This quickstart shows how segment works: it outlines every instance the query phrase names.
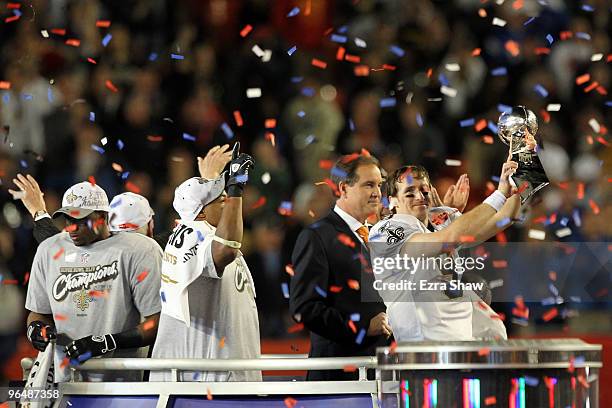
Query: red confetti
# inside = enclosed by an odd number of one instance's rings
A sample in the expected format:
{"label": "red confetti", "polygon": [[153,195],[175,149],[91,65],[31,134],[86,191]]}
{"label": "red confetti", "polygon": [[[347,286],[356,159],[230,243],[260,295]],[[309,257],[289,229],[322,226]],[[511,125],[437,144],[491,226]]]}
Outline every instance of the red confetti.
{"label": "red confetti", "polygon": [[593,82],[583,90],[586,94],[587,93],[591,91],[596,88],[600,84],[596,81]]}
{"label": "red confetti", "polygon": [[293,265],[291,264],[287,264],[285,267],[285,272],[292,277],[294,276],[294,272]]}
{"label": "red confetti", "polygon": [[148,140],[155,143],[157,142],[161,142],[163,140],[163,136],[155,135],[148,135],[147,137],[147,141]]}
{"label": "red confetti", "polygon": [[123,230],[132,229],[138,229],[140,226],[136,224],[130,223],[123,223],[118,226],[118,228]]}
{"label": "red confetti", "polygon": [[490,349],[486,347],[479,349],[478,354],[480,356],[485,356],[490,354]]}
{"label": "red confetti", "polygon": [[368,149],[362,148],[360,152],[360,155],[366,157],[371,157],[371,153],[367,150]]}
{"label": "red confetti", "polygon": [[275,147],[275,137],[274,133],[270,132],[266,132],[265,134],[265,138],[266,140],[271,142],[272,146]]}
{"label": "red confetti", "polygon": [[482,137],[482,141],[486,144],[493,144],[494,142],[494,141],[493,137],[489,135],[486,135]]}
{"label": "red confetti", "polygon": [[575,364],[575,359],[572,355],[569,360],[569,366],[567,370],[568,372],[573,373],[575,371],[575,367],[574,362]]}
{"label": "red confetti", "polygon": [[383,64],[383,66],[382,66],[384,70],[396,71],[394,70],[396,70],[396,66],[387,64]]}
{"label": "red confetti", "polygon": [[348,281],[347,279],[347,284],[349,287],[350,288],[354,290],[359,290],[360,286],[360,284],[358,280],[353,279],[349,279]]}
{"label": "red confetti", "polygon": [[346,52],[345,48],[340,46],[337,51],[336,55],[336,59],[339,60],[343,60]]}
{"label": "red confetti", "polygon": [[359,65],[354,67],[354,75],[358,77],[362,77],[369,76],[370,72],[370,70],[369,66],[365,65]]}
{"label": "red confetti", "polygon": [[585,388],[590,388],[590,386],[587,381],[584,375],[579,375],[577,377],[579,383]]}
{"label": "red confetti", "polygon": [[545,47],[539,47],[535,48],[535,54],[538,55],[546,55],[550,54],[550,49]]}
{"label": "red confetti", "polygon": [[68,366],[69,362],[69,361],[68,357],[65,357],[62,361],[60,365],[60,368],[63,369]]}
{"label": "red confetti", "polygon": [[346,54],[345,56],[345,60],[354,63],[360,63],[361,61],[359,56],[352,55],[350,54]]}
{"label": "red confetti", "polygon": [[298,332],[304,329],[304,324],[302,323],[297,323],[287,329],[287,333],[293,333]]}
{"label": "red confetti", "polygon": [[397,347],[397,342],[395,341],[394,340],[390,346],[390,353],[394,353]]}
{"label": "red confetti", "polygon": [[266,119],[265,122],[265,128],[269,129],[271,128],[275,128],[277,123],[276,119],[270,118],[272,119]]}
{"label": "red confetti", "polygon": [[549,123],[551,118],[550,114],[545,110],[543,108],[540,112],[540,114],[542,117],[545,123]]}
{"label": "red confetti", "polygon": [[508,40],[505,44],[505,48],[508,53],[514,57],[518,56],[520,53],[520,47],[518,43],[512,40]]}
{"label": "red confetti", "polygon": [[427,77],[430,78],[431,78],[433,73],[433,69],[431,68],[429,68],[426,73]]}
{"label": "red confetti", "polygon": [[598,205],[591,199],[589,200],[589,204],[594,214],[597,215],[600,213],[600,209]]}
{"label": "red confetti", "polygon": [[210,388],[207,387],[207,400],[212,400],[213,398],[212,393],[210,389]]}
{"label": "red confetti", "polygon": [[296,405],[298,401],[295,399],[290,397],[286,397],[284,401],[286,408],[294,408]]}
{"label": "red confetti", "polygon": [[481,48],[476,48],[472,51],[471,55],[474,56],[479,56],[481,53]]}
{"label": "red confetti", "polygon": [[261,207],[266,204],[267,200],[266,201],[266,197],[262,196],[251,206],[251,209],[256,209]]}
{"label": "red confetti", "polygon": [[96,21],[96,27],[102,28],[106,28],[110,27],[111,23],[109,20],[100,20]]}
{"label": "red confetti", "polygon": [[577,77],[575,81],[577,85],[581,85],[589,81],[590,79],[590,75],[591,74],[587,73]]}
{"label": "red confetti", "polygon": [[597,140],[599,143],[604,145],[608,147],[610,146],[608,142],[602,137],[601,136],[597,138]]}
{"label": "red confetti", "polygon": [[522,8],[524,4],[523,1],[524,0],[515,0],[512,5],[512,7],[516,10],[518,10]]}
{"label": "red confetti", "polygon": [[225,339],[227,338],[223,337],[220,339],[219,346],[222,350],[225,346]]}
{"label": "red confetti", "polygon": [[331,293],[338,293],[342,291],[343,289],[343,287],[341,286],[331,285],[329,289]]}
{"label": "red confetti", "polygon": [[11,82],[7,81],[0,81],[0,89],[5,90],[7,90],[11,88]]}
{"label": "red confetti", "polygon": [[55,314],[54,315],[54,319],[59,321],[63,321],[68,320],[67,316],[66,316],[62,314],[57,313]]}
{"label": "red confetti", "polygon": [[92,186],[95,186],[96,185],[96,181],[94,177],[95,176],[90,176],[89,175],[88,180]]}
{"label": "red confetti", "polygon": [[21,3],[14,3],[10,2],[8,3],[7,4],[7,9],[20,9],[21,7]]}
{"label": "red confetti", "polygon": [[233,112],[234,119],[236,123],[237,126],[239,127],[243,126],[243,119],[239,110],[237,110]]}
{"label": "red confetti", "polygon": [[87,293],[90,297],[99,298],[105,298],[108,296],[108,292],[107,291],[95,290],[91,290]]}
{"label": "red confetti", "polygon": [[349,328],[356,334],[357,333],[357,329],[353,321],[351,320],[349,320],[348,323]]}
{"label": "red confetti", "polygon": [[577,197],[580,201],[581,200],[584,198],[584,187],[585,187],[584,183],[580,182],[582,183],[578,183],[577,190]]}
{"label": "red confetti", "polygon": [[20,15],[13,15],[15,16],[6,17],[4,21],[6,22],[4,23],[9,23],[18,20],[20,17]]}
{"label": "red confetti", "polygon": [[140,282],[142,282],[147,276],[149,272],[149,271],[145,269],[144,271],[140,273],[137,277],[137,281]]}
{"label": "red confetti", "polygon": [[497,403],[496,397],[494,396],[488,396],[490,397],[486,397],[484,401],[485,405],[493,405]]}
{"label": "red confetti", "polygon": [[29,280],[30,276],[30,272],[26,272],[25,277],[24,275],[24,280],[23,284],[26,285]]}
{"label": "red confetti", "polygon": [[53,259],[56,260],[64,253],[64,249],[62,248],[60,248],[58,252],[53,256]]}
{"label": "red confetti", "polygon": [[488,310],[487,304],[486,303],[482,301],[478,301],[478,303],[477,303],[480,309],[485,311]]}
{"label": "red confetti", "polygon": [[323,61],[316,58],[313,58],[311,62],[312,65],[319,68],[324,69],[327,67],[327,63]]}
{"label": "red confetti", "polygon": [[18,284],[18,283],[17,279],[7,279],[2,281],[4,285],[14,285]]}
{"label": "red confetti", "polygon": [[573,37],[573,33],[570,31],[563,31],[561,32],[560,33],[560,38],[561,40],[565,40],[569,39]]}
{"label": "red confetti", "polygon": [[130,192],[132,192],[138,194],[141,192],[140,188],[133,183],[129,181],[128,180],[125,184],[125,188]]}
{"label": "red confetti", "polygon": [[324,170],[330,170],[333,166],[334,163],[330,160],[320,160],[319,163],[319,168],[323,169]]}
{"label": "red confetti", "polygon": [[307,16],[309,16],[311,13],[311,8],[312,10],[311,4],[311,0],[307,0],[306,3],[304,11],[304,15]]}
{"label": "red confetti", "polygon": [[357,370],[357,366],[355,365],[347,365],[343,367],[343,371],[346,372],[355,372]]}
{"label": "red confetti", "polygon": [[96,65],[94,64],[98,64],[97,63],[93,58],[89,57],[88,56],[87,61],[90,63]]}
{"label": "red confetti", "polygon": [[351,248],[354,248],[356,244],[355,243],[349,236],[343,233],[339,233],[341,234],[338,234],[337,238],[342,244]]}
{"label": "red confetti", "polygon": [[463,235],[459,237],[460,242],[475,242],[475,237],[471,235]]}
{"label": "red confetti", "polygon": [[113,81],[107,80],[106,79],[105,84],[106,88],[113,92],[117,93],[118,92],[118,88],[111,82]]}
{"label": "red confetti", "polygon": [[554,271],[549,271],[548,274],[550,280],[555,281],[557,280],[557,273]]}
{"label": "red confetti", "polygon": [[546,322],[547,322],[558,316],[559,313],[557,308],[556,307],[552,309],[543,314],[542,319]]}
{"label": "red confetti", "polygon": [[50,30],[51,33],[54,34],[58,35],[63,36],[66,34],[66,29],[55,28]]}
{"label": "red confetti", "polygon": [[79,39],[67,39],[65,42],[66,45],[69,45],[75,47],[79,47],[81,42]]}
{"label": "red confetti", "polygon": [[247,24],[240,32],[240,36],[244,38],[245,37],[252,31],[253,27],[249,24]]}

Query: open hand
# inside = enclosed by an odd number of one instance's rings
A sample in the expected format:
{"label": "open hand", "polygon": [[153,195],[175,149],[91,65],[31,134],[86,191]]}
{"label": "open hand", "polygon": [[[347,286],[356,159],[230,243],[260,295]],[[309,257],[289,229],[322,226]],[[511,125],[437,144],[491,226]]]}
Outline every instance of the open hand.
{"label": "open hand", "polygon": [[29,174],[25,176],[19,174],[13,179],[13,183],[20,189],[16,190],[9,189],[8,191],[12,194],[15,199],[20,199],[33,218],[37,211],[46,211],[45,203],[43,198],[43,194],[36,180]]}
{"label": "open hand", "polygon": [[217,145],[210,149],[204,158],[200,157],[197,157],[198,165],[198,169],[201,177],[209,180],[216,179],[220,174],[232,157],[232,152],[229,148],[229,143],[222,146]]}
{"label": "open hand", "polygon": [[447,191],[442,201],[446,206],[458,209],[461,213],[465,208],[468,201],[470,189],[469,180],[467,174],[462,174],[458,179],[455,185],[451,185]]}

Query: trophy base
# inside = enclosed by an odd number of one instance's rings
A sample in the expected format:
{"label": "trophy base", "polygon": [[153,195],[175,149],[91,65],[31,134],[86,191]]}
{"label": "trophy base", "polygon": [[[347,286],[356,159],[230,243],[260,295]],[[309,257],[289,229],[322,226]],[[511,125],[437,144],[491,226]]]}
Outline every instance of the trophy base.
{"label": "trophy base", "polygon": [[519,193],[521,197],[521,205],[525,205],[533,196],[536,193],[545,187],[550,184],[550,182],[536,152],[521,152],[513,155],[513,159],[519,163],[519,166],[515,174],[511,176],[516,185],[519,189]]}

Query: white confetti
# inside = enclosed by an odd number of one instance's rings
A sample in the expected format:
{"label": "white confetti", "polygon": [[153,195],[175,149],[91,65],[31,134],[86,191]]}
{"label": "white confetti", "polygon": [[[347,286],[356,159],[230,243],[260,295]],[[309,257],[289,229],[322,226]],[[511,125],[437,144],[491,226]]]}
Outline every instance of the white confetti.
{"label": "white confetti", "polygon": [[267,49],[264,51],[264,55],[262,57],[262,62],[269,62],[271,59],[272,55],[272,51]]}
{"label": "white confetti", "polygon": [[450,159],[446,159],[445,161],[445,165],[448,166],[461,166],[461,163],[463,163],[459,160]]}
{"label": "white confetti", "polygon": [[264,185],[266,185],[271,181],[271,177],[269,173],[270,172],[266,172],[261,176],[261,180]]}
{"label": "white confetti", "polygon": [[591,127],[595,133],[599,133],[601,128],[599,123],[598,122],[595,118],[591,118],[588,123]]}
{"label": "white confetti", "polygon": [[253,53],[258,57],[261,58],[264,54],[264,52],[256,43],[252,48]]}
{"label": "white confetti", "polygon": [[494,18],[492,24],[498,26],[503,27],[508,23],[505,20],[495,17]]}
{"label": "white confetti", "polygon": [[101,140],[101,143],[104,147],[108,142],[108,141],[107,137],[103,137]]}
{"label": "white confetti", "polygon": [[41,30],[41,35],[45,38],[49,38],[49,34],[48,34],[47,30]]}
{"label": "white confetti", "polygon": [[603,54],[601,53],[596,53],[591,56],[591,61],[594,62],[602,60],[603,56]]}
{"label": "white confetti", "polygon": [[246,92],[247,98],[258,98],[262,96],[261,88],[248,88]]}
{"label": "white confetti", "polygon": [[546,232],[541,230],[538,230],[530,229],[528,235],[529,238],[540,240],[544,240],[546,235]]}
{"label": "white confetti", "polygon": [[553,111],[560,111],[561,107],[561,104],[548,104],[546,110],[550,112]]}
{"label": "white confetti", "polygon": [[489,288],[491,289],[503,286],[504,284],[504,280],[502,279],[497,279],[489,282]]}
{"label": "white confetti", "polygon": [[456,72],[460,71],[460,65],[457,63],[449,63],[445,65],[445,69],[452,72]]}
{"label": "white confetti", "polygon": [[366,48],[367,46],[366,42],[364,40],[357,37],[356,37],[354,41],[357,46],[362,48]]}
{"label": "white confetti", "polygon": [[455,97],[457,94],[457,90],[453,88],[449,87],[443,85],[442,87],[441,85],[440,92],[443,94],[450,97]]}
{"label": "white confetti", "polygon": [[555,235],[559,238],[567,237],[568,236],[572,234],[572,230],[570,228],[566,227],[567,228],[560,229],[555,232]]}

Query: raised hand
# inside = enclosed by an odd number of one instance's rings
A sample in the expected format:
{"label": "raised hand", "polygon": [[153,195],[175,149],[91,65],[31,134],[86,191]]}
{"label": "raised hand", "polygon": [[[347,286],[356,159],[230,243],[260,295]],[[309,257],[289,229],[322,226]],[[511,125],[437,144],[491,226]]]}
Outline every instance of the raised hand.
{"label": "raised hand", "polygon": [[20,174],[17,174],[16,178],[13,179],[13,183],[20,189],[18,191],[9,189],[9,193],[13,195],[14,199],[20,199],[33,218],[38,211],[46,211],[46,206],[43,198],[43,194],[36,180],[30,175],[24,176]]}
{"label": "raised hand", "polygon": [[465,208],[468,201],[470,190],[469,179],[466,173],[460,176],[455,185],[451,185],[447,191],[442,201],[446,206],[458,209],[461,213]]}
{"label": "raised hand", "polygon": [[503,165],[497,190],[498,190],[504,194],[504,196],[509,197],[512,195],[512,187],[509,179],[516,171],[518,167],[518,163],[514,161],[506,161]]}
{"label": "raised hand", "polygon": [[232,151],[229,151],[229,143],[222,146],[217,145],[210,149],[204,158],[200,157],[197,157],[198,165],[198,169],[201,177],[210,180],[218,177],[232,157]]}
{"label": "raised hand", "polygon": [[232,153],[232,159],[230,162],[228,177],[226,184],[226,190],[229,197],[242,197],[242,191],[248,180],[248,174],[250,169],[255,165],[252,157],[245,153],[239,153],[240,145],[238,141],[234,146]]}

